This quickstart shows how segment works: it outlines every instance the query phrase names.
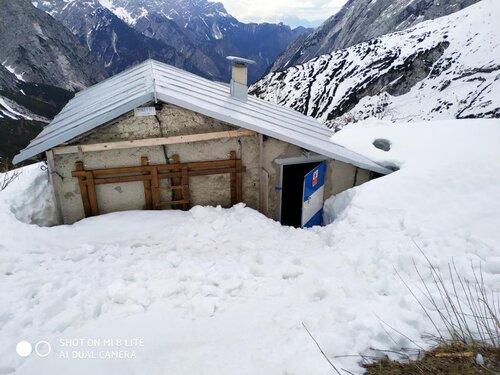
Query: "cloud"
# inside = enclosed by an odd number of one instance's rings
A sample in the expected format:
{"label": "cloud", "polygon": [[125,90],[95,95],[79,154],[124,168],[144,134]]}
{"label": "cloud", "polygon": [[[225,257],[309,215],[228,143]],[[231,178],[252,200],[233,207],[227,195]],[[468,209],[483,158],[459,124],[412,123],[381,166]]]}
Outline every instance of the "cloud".
{"label": "cloud", "polygon": [[225,7],[228,12],[242,22],[283,22],[287,20],[297,20],[293,23],[303,20],[313,24],[317,24],[334,14],[338,12],[346,0],[222,0]]}

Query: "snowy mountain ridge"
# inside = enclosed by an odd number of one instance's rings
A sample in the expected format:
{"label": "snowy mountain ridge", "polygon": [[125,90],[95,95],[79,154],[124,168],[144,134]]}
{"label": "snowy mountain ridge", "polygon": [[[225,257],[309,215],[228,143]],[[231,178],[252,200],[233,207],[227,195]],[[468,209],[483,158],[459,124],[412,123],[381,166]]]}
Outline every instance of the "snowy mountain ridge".
{"label": "snowy mountain ridge", "polygon": [[171,0],[167,1],[153,0],[141,0],[137,1],[123,0],[98,0],[100,4],[110,10],[130,25],[136,24],[138,19],[145,17],[154,12],[160,13],[169,19],[176,19],[181,18],[189,20],[194,17],[210,18],[213,17],[231,17],[225,9],[222,3],[210,2],[199,0]]}
{"label": "snowy mountain ridge", "polygon": [[287,48],[276,60],[271,67],[271,71],[280,71],[292,66],[302,64],[316,57],[355,45],[381,36],[390,33],[406,29],[424,21],[438,18],[458,11],[479,1],[478,0],[349,0],[338,13],[329,18],[317,29],[302,40],[291,43]]}
{"label": "snowy mountain ridge", "polygon": [[96,59],[103,62],[109,73],[114,74],[143,60],[141,56],[151,57],[214,80],[229,81],[229,69],[225,57],[229,55],[240,55],[256,60],[257,64],[249,73],[252,83],[260,78],[283,50],[298,37],[312,31],[301,27],[292,30],[289,26],[281,24],[246,24],[229,15],[222,4],[205,0],[90,0],[86,1],[64,0],[32,1],[34,5],[50,14],[62,23],[78,36],[82,44],[89,48]]}
{"label": "snowy mountain ridge", "polygon": [[170,19],[182,17],[189,19],[199,14],[203,14],[207,17],[231,17],[225,9],[222,3],[211,2],[196,0],[171,0],[167,1],[153,0],[90,0],[86,1],[66,0],[59,0],[59,5],[54,7],[51,1],[33,1],[32,3],[37,7],[50,9],[47,12],[56,18],[60,11],[65,9],[70,6],[90,6],[95,7],[99,5],[111,11],[121,19],[131,25],[135,25],[140,18],[146,17],[151,13],[158,12]]}
{"label": "snowy mountain ridge", "polygon": [[[404,120],[488,117],[500,117],[500,49],[498,35],[497,17],[500,12],[500,2],[493,0],[484,0],[457,13],[420,24],[408,30],[391,34],[342,50],[315,58],[304,64],[292,67],[284,71],[269,74],[251,88],[251,92],[260,97],[292,108],[321,120],[331,126],[343,125],[346,121],[358,120],[373,116],[397,121]],[[345,117],[339,122],[341,116]]]}

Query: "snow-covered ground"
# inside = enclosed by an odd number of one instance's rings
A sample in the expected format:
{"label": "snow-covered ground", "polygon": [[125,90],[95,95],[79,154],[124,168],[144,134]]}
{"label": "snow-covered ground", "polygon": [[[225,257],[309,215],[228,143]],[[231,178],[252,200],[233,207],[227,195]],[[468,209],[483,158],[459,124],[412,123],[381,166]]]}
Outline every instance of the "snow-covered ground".
{"label": "snow-covered ground", "polygon": [[[380,162],[401,167],[398,172],[362,185],[328,201],[326,217],[337,217],[331,225],[304,230],[285,227],[240,204],[230,209],[195,207],[188,212],[168,211],[144,211],[116,213],[83,220],[71,226],[41,227],[28,222],[50,222],[54,214],[46,173],[37,165],[25,168],[20,178],[0,194],[0,374],[301,374],[335,374],[301,324],[305,324],[335,366],[359,373],[359,357],[345,356],[371,352],[368,348],[387,349],[412,346],[409,340],[383,325],[382,320],[420,344],[423,332],[432,332],[432,326],[396,275],[396,271],[413,286],[419,285],[413,261],[428,279],[427,264],[412,241],[416,242],[437,267],[444,269],[453,258],[462,275],[471,277],[471,264],[482,264],[486,286],[500,291],[500,172],[500,120],[464,120],[392,125],[374,120],[346,128],[332,139]],[[34,344],[45,339],[53,349],[47,357],[19,357],[14,350],[21,339]],[[382,138],[391,142],[391,150],[387,152],[374,148],[372,141]],[[44,355],[48,345],[41,343],[38,351]],[[111,355],[136,358],[99,358]],[[97,358],[70,358],[74,355]]]}

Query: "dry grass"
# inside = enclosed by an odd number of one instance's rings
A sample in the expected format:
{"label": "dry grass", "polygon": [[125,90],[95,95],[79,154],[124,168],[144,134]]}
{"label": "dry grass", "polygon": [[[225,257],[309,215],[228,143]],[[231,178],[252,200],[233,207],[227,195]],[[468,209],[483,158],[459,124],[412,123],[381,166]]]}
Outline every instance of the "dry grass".
{"label": "dry grass", "polygon": [[[423,337],[427,342],[434,344],[434,349],[425,352],[413,361],[403,352],[399,353],[400,361],[393,361],[386,358],[364,365],[368,375],[412,375],[416,374],[439,375],[500,374],[500,293],[486,289],[481,266],[472,267],[472,276],[470,280],[460,274],[454,262],[449,265],[447,270],[443,272],[436,268],[416,243],[415,244],[427,261],[430,272],[430,281],[424,277],[422,271],[415,266],[421,285],[413,288],[400,276],[401,280],[422,310],[436,331]],[[478,353],[483,357],[476,361]]]}
{"label": "dry grass", "polygon": [[[383,359],[371,364],[365,366],[367,375],[416,375],[420,374],[424,375],[464,375],[487,374],[500,374],[500,349],[486,346],[484,347],[469,347],[459,344],[453,345],[449,344],[440,346],[425,353],[423,357],[417,360],[404,363]],[[481,354],[484,360],[482,364],[476,362],[476,358],[477,352]]]}

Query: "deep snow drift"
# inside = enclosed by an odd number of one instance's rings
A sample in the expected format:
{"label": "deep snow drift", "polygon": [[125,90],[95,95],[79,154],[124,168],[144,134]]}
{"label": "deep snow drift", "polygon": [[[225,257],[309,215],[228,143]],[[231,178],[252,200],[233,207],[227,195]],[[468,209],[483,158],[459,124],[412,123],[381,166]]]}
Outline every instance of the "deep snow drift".
{"label": "deep snow drift", "polygon": [[[396,274],[396,270],[412,285],[418,285],[413,259],[426,278],[430,277],[425,261],[412,242],[416,241],[436,266],[444,269],[453,258],[464,277],[471,277],[470,264],[482,264],[486,284],[498,292],[500,284],[500,217],[500,120],[464,120],[460,121],[392,125],[374,120],[339,131],[333,139],[381,162],[401,167],[398,172],[362,185],[329,201],[327,216],[337,219],[327,227],[304,230],[283,227],[241,204],[230,209],[195,207],[189,211],[123,212],[83,220],[73,225],[48,228],[25,223],[42,208],[51,214],[49,199],[45,172],[34,166],[25,170],[21,178],[0,193],[0,224],[3,232],[0,247],[0,374],[315,374],[334,373],[304,329],[305,324],[337,367],[359,372],[358,357],[344,357],[360,353],[374,353],[368,348],[387,349],[413,346],[407,339],[383,326],[383,320],[420,344],[422,334],[433,329]],[[53,352],[44,359],[33,353],[26,359],[14,353],[19,340],[50,342]],[[383,151],[371,145],[376,138],[391,142],[391,151]],[[106,359],[99,356],[121,351],[137,358]],[[20,204],[30,194],[32,201],[20,209]],[[81,343],[59,339],[92,339]],[[74,353],[87,359],[70,359]]]}

